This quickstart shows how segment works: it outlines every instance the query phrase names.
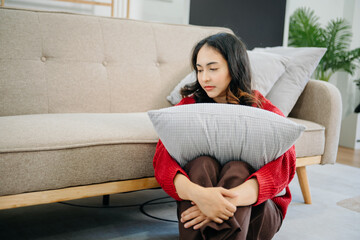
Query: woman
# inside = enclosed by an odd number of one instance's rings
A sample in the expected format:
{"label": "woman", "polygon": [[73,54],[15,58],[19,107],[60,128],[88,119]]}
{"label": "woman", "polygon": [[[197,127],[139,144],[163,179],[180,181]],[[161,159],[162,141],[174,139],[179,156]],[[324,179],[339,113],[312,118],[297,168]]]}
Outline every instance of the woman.
{"label": "woman", "polygon": [[[279,229],[285,216],[291,197],[288,185],[294,176],[296,159],[294,145],[279,158],[267,164],[256,172],[246,163],[242,161],[231,161],[221,167],[215,159],[208,156],[201,156],[191,161],[182,169],[178,164],[169,154],[160,140],[159,140],[153,162],[156,178],[164,190],[177,201],[178,209],[180,239],[271,239]],[[197,81],[192,85],[184,87],[181,91],[184,99],[177,105],[209,102],[235,104],[258,107],[284,116],[274,105],[257,91],[251,89],[251,74],[249,62],[245,46],[236,36],[226,33],[221,33],[207,37],[199,42],[194,48],[192,56],[192,64],[197,74]],[[285,194],[280,193],[285,189]]]}

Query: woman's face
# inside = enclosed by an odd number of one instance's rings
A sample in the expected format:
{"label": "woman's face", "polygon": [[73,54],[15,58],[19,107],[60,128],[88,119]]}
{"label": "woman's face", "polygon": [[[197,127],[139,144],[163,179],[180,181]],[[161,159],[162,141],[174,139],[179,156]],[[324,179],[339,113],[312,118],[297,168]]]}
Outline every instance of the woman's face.
{"label": "woman's face", "polygon": [[231,80],[231,76],[230,76],[227,62],[219,52],[213,48],[205,44],[199,51],[197,57],[196,63],[197,69],[197,77],[200,84],[203,89],[204,89],[208,96],[218,103],[226,103],[226,91]]}

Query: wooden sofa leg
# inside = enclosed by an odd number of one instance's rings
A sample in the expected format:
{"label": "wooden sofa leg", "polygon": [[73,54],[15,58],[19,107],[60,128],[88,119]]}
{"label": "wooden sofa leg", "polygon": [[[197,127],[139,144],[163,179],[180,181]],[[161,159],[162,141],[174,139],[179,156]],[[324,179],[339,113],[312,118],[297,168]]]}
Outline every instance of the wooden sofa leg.
{"label": "wooden sofa leg", "polygon": [[300,186],[303,196],[305,204],[310,204],[312,203],[311,199],[311,195],[309,185],[306,169],[305,165],[301,167],[297,167],[296,170]]}

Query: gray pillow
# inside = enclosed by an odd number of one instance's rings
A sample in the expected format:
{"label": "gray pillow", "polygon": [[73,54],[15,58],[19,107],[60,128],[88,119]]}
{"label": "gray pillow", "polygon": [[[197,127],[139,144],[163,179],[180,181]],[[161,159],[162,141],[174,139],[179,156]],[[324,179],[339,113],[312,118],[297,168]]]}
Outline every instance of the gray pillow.
{"label": "gray pillow", "polygon": [[148,114],[161,140],[171,156],[183,167],[190,161],[201,155],[206,155],[211,156],[218,160],[221,164],[234,160],[240,160],[245,161],[257,170],[267,163],[278,158],[283,154],[291,147],[304,131],[305,127],[272,112],[257,108],[239,105],[212,103],[200,103],[194,104],[181,105],[162,109],[149,111]]}
{"label": "gray pillow", "polygon": [[279,54],[290,58],[285,72],[267,94],[262,94],[281,110],[286,117],[290,113],[304,89],[316,67],[326,51],[326,48],[306,47],[268,47],[266,48],[255,48],[253,52],[262,52]]}

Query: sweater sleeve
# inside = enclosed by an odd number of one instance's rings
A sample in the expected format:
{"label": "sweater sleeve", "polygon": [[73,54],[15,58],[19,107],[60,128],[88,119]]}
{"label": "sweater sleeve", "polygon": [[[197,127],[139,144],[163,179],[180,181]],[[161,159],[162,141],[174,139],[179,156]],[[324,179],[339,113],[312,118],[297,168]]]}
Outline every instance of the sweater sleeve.
{"label": "sweater sleeve", "polygon": [[[295,174],[296,168],[296,161],[295,146],[293,146],[281,156],[275,160],[270,162],[251,175],[248,179],[253,178],[257,178],[259,185],[259,194],[257,202],[253,205],[258,205],[267,200],[272,199],[285,188],[287,192],[285,196],[291,200],[291,196],[289,191],[288,186]],[[260,96],[262,104],[262,109],[270,111],[276,113],[282,116],[284,116],[281,111],[277,108],[268,100],[264,97]]]}
{"label": "sweater sleeve", "polygon": [[180,201],[182,200],[178,195],[175,188],[173,181],[177,173],[181,173],[189,178],[185,171],[181,168],[179,164],[171,157],[166,149],[160,139],[156,148],[155,157],[154,155],[153,164],[155,176],[156,180],[167,194],[176,200]]}
{"label": "sweater sleeve", "polygon": [[[156,149],[155,154],[153,160],[154,174],[157,181],[166,193],[170,196],[176,200],[181,201],[182,199],[178,195],[173,181],[177,173],[181,173],[189,178],[185,171],[179,165],[170,155],[161,141],[159,139]],[[195,99],[187,97],[181,100],[177,105],[190,104],[195,103]]]}
{"label": "sweater sleeve", "polygon": [[296,163],[295,148],[293,145],[290,149],[277,159],[267,164],[251,175],[249,179],[254,177],[258,180],[259,186],[259,193],[257,202],[253,205],[258,205],[269,199],[273,198],[284,189],[286,188],[287,194],[290,198],[287,187],[293,178],[295,174],[296,168]]}

